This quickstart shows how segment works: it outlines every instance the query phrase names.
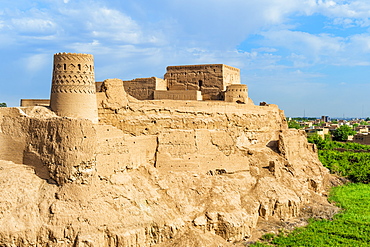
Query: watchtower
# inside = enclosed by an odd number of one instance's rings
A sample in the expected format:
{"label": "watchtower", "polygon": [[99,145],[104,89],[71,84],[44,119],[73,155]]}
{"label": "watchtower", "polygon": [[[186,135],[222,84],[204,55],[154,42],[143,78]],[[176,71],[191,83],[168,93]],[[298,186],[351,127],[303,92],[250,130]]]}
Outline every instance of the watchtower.
{"label": "watchtower", "polygon": [[247,85],[243,84],[234,84],[227,86],[227,88],[225,94],[225,101],[228,102],[249,103],[248,102],[248,90]]}
{"label": "watchtower", "polygon": [[94,60],[93,55],[89,54],[63,53],[54,54],[54,62],[51,93],[50,102],[51,111],[52,110],[59,116],[89,119],[95,123],[98,123],[98,118],[96,96],[95,88],[94,65]]}

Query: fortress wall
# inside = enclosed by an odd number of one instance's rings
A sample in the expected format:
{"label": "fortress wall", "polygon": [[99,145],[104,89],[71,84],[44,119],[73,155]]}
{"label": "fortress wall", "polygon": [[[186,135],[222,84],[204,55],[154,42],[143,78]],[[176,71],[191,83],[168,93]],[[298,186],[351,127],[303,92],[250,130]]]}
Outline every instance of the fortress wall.
{"label": "fortress wall", "polygon": [[12,161],[19,164],[23,162],[23,153],[26,147],[27,127],[27,121],[22,115],[20,111],[16,108],[1,108],[0,111],[0,160],[5,160]]}
{"label": "fortress wall", "polygon": [[226,65],[223,65],[222,71],[225,84],[225,86],[224,90],[226,90],[226,87],[233,84],[239,84],[241,83],[240,74],[240,69]]}
{"label": "fortress wall", "polygon": [[164,80],[160,78],[155,77],[151,77],[149,78],[138,78],[133,80],[127,81],[123,81],[124,88],[127,93],[137,99],[142,100],[150,100],[154,99],[154,95],[153,95],[155,90],[167,90],[167,82]]}
{"label": "fortress wall", "polygon": [[[94,126],[91,121],[87,120],[68,119],[56,117],[50,118],[38,118],[27,115],[23,110],[27,110],[27,108],[7,108],[0,110],[0,160],[6,160],[15,162],[15,163],[28,165],[34,168],[37,175],[42,178],[47,180],[51,178],[59,184],[75,181],[79,183],[88,183],[94,174],[95,168],[96,131]],[[50,112],[45,107],[44,112]]]}
{"label": "fortress wall", "polygon": [[146,136],[133,137],[110,125],[96,125],[98,137],[97,139],[96,162],[97,175],[101,178],[109,178],[117,172],[124,171],[128,169],[137,169],[142,166],[149,166],[154,167],[157,145],[157,137],[152,135]]}
{"label": "fortress wall", "polygon": [[192,90],[185,90],[187,91],[179,90],[157,90],[155,91],[154,92],[154,99],[157,100],[167,99],[174,100],[202,100],[202,96],[200,91]]}
{"label": "fortress wall", "polygon": [[123,81],[124,88],[126,92],[137,99],[142,100],[149,100],[153,99],[153,93],[156,89],[156,79],[153,77],[149,78],[138,78],[133,80],[127,81]]}
{"label": "fortress wall", "polygon": [[225,103],[190,101],[181,102],[169,100],[165,101],[148,101],[141,103],[130,102],[128,112],[125,107],[120,110],[113,110],[101,107],[99,109],[99,115],[102,123],[110,124],[122,130],[126,133],[134,135],[149,134],[157,134],[163,131],[171,129],[191,130],[198,129],[208,129],[212,130],[216,129],[227,130],[239,129],[245,131],[251,131],[256,133],[265,132],[270,132],[273,130],[287,129],[287,124],[283,112],[274,105],[264,106],[262,107],[243,104]]}
{"label": "fortress wall", "polygon": [[168,66],[166,74],[165,73],[164,78],[168,83],[169,90],[197,90],[202,91],[203,99],[208,100],[217,100],[221,99],[220,92],[226,89],[226,86],[224,86],[223,69],[223,64],[210,64],[208,65],[195,65],[173,66]]}
{"label": "fortress wall", "polygon": [[[112,244],[145,246],[165,242],[169,247],[176,234],[186,229],[208,235],[213,239],[215,234],[229,241],[238,241],[251,236],[259,221],[287,221],[292,217],[298,217],[301,207],[311,206],[315,203],[326,203],[324,194],[330,176],[326,168],[322,166],[302,131],[287,128],[283,113],[275,106],[257,107],[227,103],[211,105],[204,102],[173,104],[174,101],[130,102],[114,95],[122,95],[118,89],[120,80],[106,80],[104,87],[107,91],[99,94],[100,103],[99,115],[101,123],[97,125],[88,120],[71,119],[52,116],[47,108],[0,109],[0,144],[6,135],[22,142],[15,155],[23,154],[23,162],[35,169],[36,175],[32,177],[31,171],[25,175],[34,179],[35,191],[31,200],[23,189],[18,189],[18,198],[26,198],[33,212],[40,213],[39,224],[33,224],[31,229],[26,227],[21,232],[11,233],[29,245],[37,240],[39,244],[62,242],[72,245],[86,242],[99,246]],[[50,192],[51,184],[42,183],[34,177],[48,179],[47,174],[59,184]],[[7,223],[14,216],[7,211],[4,220],[0,219],[0,229],[9,230]],[[16,181],[13,173],[8,173],[9,178],[0,180],[2,187],[7,180]],[[15,211],[20,203],[12,201],[11,210]],[[27,219],[21,218],[16,222],[34,222],[33,218]],[[1,166],[5,166],[7,173],[10,168],[8,164],[0,161]],[[7,244],[14,239],[9,237]]]}
{"label": "fortress wall", "polygon": [[[233,104],[222,102],[182,102],[170,101],[161,101],[129,102],[127,107],[114,110],[100,106],[99,115],[101,123],[114,126],[126,135],[151,138],[156,144],[156,151],[151,143],[152,148],[148,152],[155,152],[155,167],[163,172],[193,170],[205,173],[211,170],[222,169],[229,171],[249,170],[250,164],[255,163],[255,158],[251,158],[249,151],[254,150],[267,153],[276,152],[280,130],[287,129],[286,121],[282,112],[274,105],[263,107],[248,105]],[[147,160],[144,164],[150,164]]]}
{"label": "fortress wall", "polygon": [[48,99],[21,99],[21,103],[20,106],[24,107],[35,106],[49,106],[50,104],[50,100]]}
{"label": "fortress wall", "polygon": [[23,163],[37,168],[41,164],[46,166],[49,176],[59,184],[63,184],[69,182],[86,183],[90,183],[95,171],[96,161],[95,157],[96,149],[96,130],[93,123],[89,120],[69,119],[64,118],[40,119],[31,118],[29,125],[29,134],[27,137],[27,146],[25,152]]}

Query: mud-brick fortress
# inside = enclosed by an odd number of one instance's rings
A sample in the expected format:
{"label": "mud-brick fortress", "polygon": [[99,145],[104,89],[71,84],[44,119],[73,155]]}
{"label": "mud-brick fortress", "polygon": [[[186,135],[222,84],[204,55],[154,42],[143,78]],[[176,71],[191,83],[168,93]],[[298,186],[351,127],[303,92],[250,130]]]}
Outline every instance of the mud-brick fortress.
{"label": "mud-brick fortress", "polygon": [[123,81],[119,79],[107,79],[102,82],[95,81],[93,56],[88,54],[60,53],[54,55],[53,73],[50,100],[22,100],[21,107],[0,108],[0,246],[59,246],[109,246],[113,247],[150,246],[229,246],[227,242],[241,241],[257,236],[257,225],[262,221],[286,222],[300,214],[302,208],[313,208],[327,205],[325,194],[331,177],[318,159],[315,147],[308,143],[304,132],[288,128],[284,112],[272,104],[254,105],[249,98],[246,85],[240,83],[240,69],[221,64],[177,66],[169,66],[163,79],[153,77]]}
{"label": "mud-brick fortress", "polygon": [[[123,85],[126,92],[130,95],[139,100],[162,100],[166,99],[173,100],[219,100],[229,102],[248,103],[248,90],[246,85],[240,83],[240,70],[230,66],[222,64],[207,64],[203,65],[167,66],[167,72],[163,79],[155,77],[145,78],[139,78],[128,81],[123,81]],[[92,55],[86,54],[74,54],[60,53],[54,55],[53,82],[52,86],[51,103],[54,107],[54,111],[68,114],[74,106],[67,103],[61,110],[59,102],[70,102],[74,102],[73,96],[66,94],[68,90],[73,90],[86,92],[80,100],[88,105],[93,106],[92,99],[94,79],[94,68]],[[50,103],[46,100],[28,100],[24,99],[20,102],[22,106],[41,105],[46,105]],[[103,82],[95,82],[95,91],[100,93]],[[86,112],[80,116],[92,114],[92,112]],[[57,92],[62,92],[61,97]],[[81,112],[84,108],[82,104]],[[86,88],[88,84],[90,88]],[[82,114],[82,112],[76,114]]]}
{"label": "mud-brick fortress", "polygon": [[[124,87],[126,92],[132,96],[140,100],[159,100],[163,99],[182,100],[224,100],[228,102],[248,103],[247,85],[240,84],[240,70],[236,68],[222,64],[208,64],[206,65],[194,65],[172,66],[167,66],[167,72],[162,79],[154,77],[148,78],[140,78],[129,81],[124,81]],[[100,82],[96,83],[99,88]]]}

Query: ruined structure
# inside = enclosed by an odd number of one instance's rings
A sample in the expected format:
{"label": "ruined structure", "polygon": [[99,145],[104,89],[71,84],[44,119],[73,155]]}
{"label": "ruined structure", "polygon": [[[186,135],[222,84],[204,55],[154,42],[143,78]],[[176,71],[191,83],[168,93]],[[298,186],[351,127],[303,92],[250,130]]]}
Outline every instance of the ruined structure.
{"label": "ruined structure", "polygon": [[50,100],[50,108],[60,116],[91,119],[96,124],[98,120],[95,90],[94,60],[92,55],[88,54],[59,53],[54,55],[54,62],[52,84]]}
{"label": "ruined structure", "polygon": [[[97,93],[88,92],[71,92],[70,86],[81,83],[77,81],[71,82],[69,76],[79,78],[79,63],[82,71],[84,64],[79,58],[74,63],[66,62],[66,71],[61,57],[76,57],[75,54],[56,54],[56,73],[53,78],[52,111],[45,107],[0,108],[0,246],[145,246],[227,246],[243,244],[260,236],[259,228],[265,222],[289,225],[310,208],[311,217],[316,212],[325,212],[321,217],[330,217],[333,212],[325,197],[332,178],[318,159],[315,147],[307,142],[304,132],[294,129],[288,129],[284,114],[276,105],[255,106],[250,100],[244,104],[231,103],[238,99],[246,99],[245,88],[224,85],[213,92],[217,95],[228,87],[226,95],[230,101],[150,100],[140,101],[126,94],[123,81],[118,79],[109,79],[102,82]],[[77,104],[73,108],[69,103],[75,101],[78,94],[91,103],[89,110],[85,104]],[[94,109],[98,112],[99,123],[95,123]],[[91,94],[95,97],[97,109],[91,101]],[[78,67],[68,70],[69,63]],[[199,91],[208,84],[205,79]],[[86,60],[90,61],[91,55],[85,55]],[[88,113],[81,112],[80,107],[84,108]],[[91,77],[93,70],[87,70]],[[85,86],[91,86],[90,80]]]}
{"label": "ruined structure", "polygon": [[166,81],[160,78],[154,77],[150,77],[152,78],[139,78],[129,81],[123,81],[123,85],[126,92],[131,95],[140,100],[150,100],[154,99],[154,92],[157,90],[167,90],[167,85]]}

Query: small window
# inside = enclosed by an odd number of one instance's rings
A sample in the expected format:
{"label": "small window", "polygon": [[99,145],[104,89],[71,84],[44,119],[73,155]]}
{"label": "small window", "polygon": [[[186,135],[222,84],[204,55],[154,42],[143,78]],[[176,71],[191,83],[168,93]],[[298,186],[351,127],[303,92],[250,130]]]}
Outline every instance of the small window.
{"label": "small window", "polygon": [[200,88],[202,87],[203,83],[203,81],[201,80],[199,80],[198,84]]}
{"label": "small window", "polygon": [[66,64],[63,65],[64,70],[66,70]]}

